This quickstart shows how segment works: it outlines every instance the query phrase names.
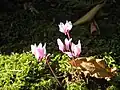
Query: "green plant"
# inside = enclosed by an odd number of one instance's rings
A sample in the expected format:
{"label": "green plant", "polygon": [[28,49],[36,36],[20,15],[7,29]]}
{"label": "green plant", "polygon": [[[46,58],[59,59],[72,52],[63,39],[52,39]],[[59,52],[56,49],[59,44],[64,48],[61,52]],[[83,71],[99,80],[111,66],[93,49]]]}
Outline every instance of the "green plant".
{"label": "green plant", "polygon": [[54,80],[52,76],[48,73],[48,69],[44,69],[47,67],[41,62],[42,63],[38,63],[38,61],[31,55],[32,54],[28,52],[28,53],[19,54],[17,53],[9,55],[11,56],[5,55],[0,55],[0,78],[1,76],[0,81],[0,88],[6,90],[10,89],[14,90],[23,89],[42,88],[43,88],[43,90],[46,88],[48,88],[48,89],[53,86],[50,84],[54,84],[55,81]]}

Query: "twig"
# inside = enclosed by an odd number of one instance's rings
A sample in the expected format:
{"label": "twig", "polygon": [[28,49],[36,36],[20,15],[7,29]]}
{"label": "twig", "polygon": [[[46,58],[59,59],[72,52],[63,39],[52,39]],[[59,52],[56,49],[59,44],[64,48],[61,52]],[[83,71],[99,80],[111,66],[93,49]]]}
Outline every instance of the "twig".
{"label": "twig", "polygon": [[52,73],[59,85],[62,86],[58,79],[57,78],[57,77],[51,67],[48,62],[48,59],[46,62]]}

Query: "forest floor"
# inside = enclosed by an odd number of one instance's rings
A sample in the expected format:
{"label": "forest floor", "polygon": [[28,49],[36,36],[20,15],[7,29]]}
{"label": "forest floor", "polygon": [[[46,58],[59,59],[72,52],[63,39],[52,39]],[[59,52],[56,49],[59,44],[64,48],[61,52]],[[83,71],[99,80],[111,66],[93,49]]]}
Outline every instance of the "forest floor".
{"label": "forest floor", "polygon": [[[57,38],[61,38],[62,40],[65,38],[63,34],[59,32],[59,28],[58,25],[60,22],[64,22],[67,20],[74,22],[78,19],[88,11],[85,7],[90,6],[88,5],[83,3],[83,6],[75,8],[72,3],[66,4],[61,4],[57,7],[56,4],[47,3],[45,2],[41,2],[38,4],[34,5],[36,9],[39,13],[32,12],[29,10],[19,9],[15,11],[9,12],[4,12],[0,13],[0,53],[3,54],[11,54],[12,52],[16,53],[20,53],[30,51],[30,45],[36,43],[42,42],[43,43],[47,43],[47,52],[51,52],[53,53],[58,51],[57,41],[56,43]],[[115,3],[109,3],[104,6],[101,10],[103,14],[103,16],[98,16],[100,17],[95,19],[100,29],[100,35],[94,36],[90,33],[90,22],[85,24],[74,27],[73,28],[70,33],[71,33],[74,42],[77,43],[78,40],[81,40],[82,47],[82,51],[81,56],[98,56],[100,59],[106,53],[110,54],[115,60],[117,65],[120,67],[120,13],[120,6],[117,2]]]}

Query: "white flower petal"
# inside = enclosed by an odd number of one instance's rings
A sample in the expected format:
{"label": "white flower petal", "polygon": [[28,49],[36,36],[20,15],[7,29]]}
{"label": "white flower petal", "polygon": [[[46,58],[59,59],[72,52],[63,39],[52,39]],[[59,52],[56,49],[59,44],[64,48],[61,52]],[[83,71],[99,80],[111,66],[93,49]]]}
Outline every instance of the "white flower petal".
{"label": "white flower petal", "polygon": [[59,51],[60,49],[63,53],[64,49],[64,45],[60,39],[58,37],[57,41],[58,47],[59,45]]}
{"label": "white flower petal", "polygon": [[81,44],[79,39],[77,46],[81,54]]}
{"label": "white flower petal", "polygon": [[44,53],[45,56],[46,54],[46,42],[43,47]]}
{"label": "white flower petal", "polygon": [[71,51],[74,52],[74,50],[75,44],[73,42],[71,45]]}
{"label": "white flower petal", "polygon": [[42,48],[42,43],[39,43],[38,48]]}
{"label": "white flower petal", "polygon": [[65,26],[69,32],[72,28],[72,24],[70,20],[69,23],[67,20]]}
{"label": "white flower petal", "polygon": [[65,25],[61,22],[60,21],[59,27],[59,31],[63,33],[64,33],[64,29]]}
{"label": "white flower petal", "polygon": [[66,50],[70,50],[70,47],[69,49],[72,39],[72,38],[68,40],[69,39],[65,38],[65,44]]}
{"label": "white flower petal", "polygon": [[78,45],[75,45],[74,50],[74,56],[77,57],[80,55],[80,49],[76,46]]}
{"label": "white flower petal", "polygon": [[32,45],[31,44],[31,48],[32,54],[35,54],[36,44]]}
{"label": "white flower petal", "polygon": [[69,34],[69,32],[72,28],[73,25],[72,25],[71,21],[68,22],[67,20],[65,24],[64,25],[61,21],[59,25],[58,24],[59,28],[59,31],[65,34],[65,36],[68,32]]}
{"label": "white flower petal", "polygon": [[73,42],[71,46],[71,51],[73,52],[73,56],[77,57],[80,56],[81,50],[81,45],[80,40],[79,40],[77,45],[76,46]]}
{"label": "white flower petal", "polygon": [[80,48],[81,48],[81,44],[79,39],[77,46]]}

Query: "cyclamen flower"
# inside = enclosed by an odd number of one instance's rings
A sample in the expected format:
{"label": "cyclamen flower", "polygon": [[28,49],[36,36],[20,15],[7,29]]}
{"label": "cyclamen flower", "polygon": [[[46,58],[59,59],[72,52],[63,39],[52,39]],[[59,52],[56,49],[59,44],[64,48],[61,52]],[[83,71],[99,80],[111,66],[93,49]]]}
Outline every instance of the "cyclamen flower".
{"label": "cyclamen flower", "polygon": [[59,31],[65,34],[66,35],[68,35],[69,40],[70,38],[69,32],[72,28],[72,24],[70,20],[69,23],[67,20],[65,24],[64,24],[61,22],[60,21],[59,27]]}
{"label": "cyclamen flower", "polygon": [[36,58],[40,61],[41,60],[45,57],[46,61],[46,63],[50,69],[53,75],[60,86],[62,86],[58,79],[57,78],[57,77],[51,67],[48,61],[50,58],[49,59],[50,54],[46,55],[46,42],[42,48],[42,44],[40,42],[38,46],[35,45],[37,44],[31,45],[31,50],[33,55],[34,54]]}
{"label": "cyclamen flower", "polygon": [[66,39],[65,40],[65,46],[63,43],[60,39],[57,39],[58,47],[59,45],[59,50],[68,55],[70,58],[75,57],[79,57],[81,52],[81,44],[79,39],[77,46],[76,44],[75,46],[75,44],[71,42],[72,38],[70,40]]}
{"label": "cyclamen flower", "polygon": [[64,45],[63,43],[58,37],[57,41],[58,47],[59,45],[59,50],[63,52],[68,51],[71,49],[69,48],[71,43],[72,38],[69,40],[66,38],[64,42],[66,43]]}
{"label": "cyclamen flower", "polygon": [[71,50],[68,52],[63,52],[66,54],[71,58],[74,57],[79,57],[81,52],[81,45],[80,40],[79,40],[77,45],[76,46],[73,42],[71,45]]}
{"label": "cyclamen flower", "polygon": [[81,45],[80,40],[79,40],[77,45],[76,45],[73,43],[72,42],[71,49],[72,52],[71,52],[73,56],[78,57],[80,56],[81,50]]}
{"label": "cyclamen flower", "polygon": [[44,44],[43,48],[41,42],[37,47],[36,44],[32,45],[31,46],[32,55],[33,53],[38,60],[42,60],[46,55],[46,44]]}

